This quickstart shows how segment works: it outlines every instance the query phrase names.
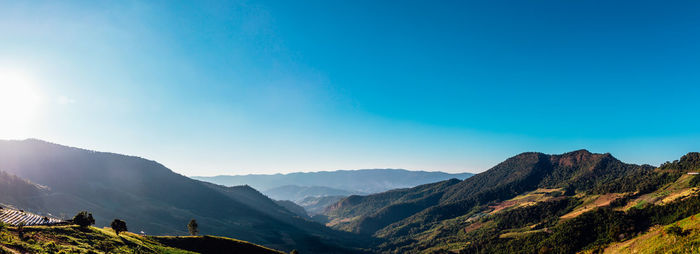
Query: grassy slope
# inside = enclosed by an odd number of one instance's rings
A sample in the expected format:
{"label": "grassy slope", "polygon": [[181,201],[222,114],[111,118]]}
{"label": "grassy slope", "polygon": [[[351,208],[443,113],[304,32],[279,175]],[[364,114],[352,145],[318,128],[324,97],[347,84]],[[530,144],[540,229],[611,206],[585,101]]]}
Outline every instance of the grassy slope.
{"label": "grassy slope", "polygon": [[110,229],[103,229],[92,227],[82,229],[76,226],[34,226],[24,228],[25,235],[23,240],[18,237],[17,229],[13,227],[0,231],[0,253],[140,253],[164,253],[168,254],[205,253],[232,253],[230,252],[276,254],[281,252],[246,242],[228,238],[207,236],[199,237],[161,237],[143,236],[126,232],[118,236]]}
{"label": "grassy slope", "polygon": [[[491,221],[481,222],[481,219],[511,210],[531,206],[537,203],[556,200],[560,198],[554,197],[553,193],[563,191],[560,189],[547,189],[542,188],[517,196],[511,199],[485,206],[476,207],[466,214],[455,218],[431,224],[419,233],[412,236],[404,238],[393,239],[391,240],[404,246],[400,251],[410,253],[458,252],[468,245],[467,237],[467,233],[480,229],[493,228],[497,225]],[[521,228],[502,231],[501,238],[516,238],[528,234],[545,231],[542,229],[535,229],[531,226]],[[390,231],[381,231],[377,234],[382,237]]]}
{"label": "grassy slope", "polygon": [[633,207],[640,207],[649,204],[666,204],[680,198],[686,197],[696,192],[700,191],[700,188],[690,186],[691,181],[696,175],[683,175],[676,180],[676,181],[663,186],[653,192],[641,196],[627,203],[629,204],[623,210],[627,210]]}
{"label": "grassy slope", "polygon": [[[605,253],[637,253],[641,254],[646,253],[700,253],[700,214],[695,215],[665,226],[657,226],[652,228],[646,233],[626,241],[612,245],[605,249]],[[685,231],[685,235],[681,236],[677,235],[667,234],[664,229],[674,225],[678,225]]]}

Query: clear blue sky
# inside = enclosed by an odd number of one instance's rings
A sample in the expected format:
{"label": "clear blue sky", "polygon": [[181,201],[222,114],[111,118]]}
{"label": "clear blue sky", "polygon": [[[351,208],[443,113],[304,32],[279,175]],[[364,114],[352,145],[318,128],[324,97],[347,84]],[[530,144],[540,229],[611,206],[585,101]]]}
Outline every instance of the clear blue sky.
{"label": "clear blue sky", "polygon": [[700,1],[308,1],[0,1],[0,77],[0,93],[4,94],[0,138],[17,139],[32,137],[68,145],[141,156],[161,162],[176,171],[188,175],[266,173],[388,167],[455,172],[480,172],[517,153],[528,151],[559,153],[582,148],[597,152],[609,152],[627,162],[657,164],[700,149]]}

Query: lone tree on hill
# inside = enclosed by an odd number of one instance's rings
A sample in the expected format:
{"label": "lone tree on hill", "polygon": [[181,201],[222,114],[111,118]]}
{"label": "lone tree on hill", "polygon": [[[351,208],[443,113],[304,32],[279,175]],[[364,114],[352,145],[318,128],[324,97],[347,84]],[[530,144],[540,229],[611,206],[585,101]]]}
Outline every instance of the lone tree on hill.
{"label": "lone tree on hill", "polygon": [[111,227],[115,232],[118,236],[120,232],[128,231],[127,226],[125,222],[119,219],[114,219],[111,223]]}
{"label": "lone tree on hill", "polygon": [[74,224],[79,225],[79,226],[84,228],[95,224],[95,221],[91,213],[89,213],[86,211],[82,211],[80,212],[74,216],[73,221]]}
{"label": "lone tree on hill", "polygon": [[17,226],[18,238],[19,236],[20,240],[24,239],[24,232],[25,222],[20,222]]}
{"label": "lone tree on hill", "polygon": [[198,225],[195,219],[192,219],[187,225],[189,233],[193,236],[196,236],[199,232]]}

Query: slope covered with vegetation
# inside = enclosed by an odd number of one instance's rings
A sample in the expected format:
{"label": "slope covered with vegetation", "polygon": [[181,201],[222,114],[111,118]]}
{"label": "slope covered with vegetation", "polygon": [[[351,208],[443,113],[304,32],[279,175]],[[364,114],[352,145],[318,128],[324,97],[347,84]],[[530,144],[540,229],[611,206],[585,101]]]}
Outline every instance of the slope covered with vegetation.
{"label": "slope covered with vegetation", "polygon": [[700,198],[697,187],[699,179],[686,173],[696,171],[693,153],[660,168],[622,163],[609,154],[596,154],[581,150],[559,155],[549,155],[538,153],[524,153],[509,159],[485,172],[455,183],[444,182],[361,197],[349,197],[330,207],[325,214],[332,220],[328,225],[340,229],[374,236],[385,240],[373,250],[378,252],[425,253],[455,252],[460,253],[567,253],[599,249],[609,244],[629,239],[645,232],[655,225],[665,225],[700,212]]}
{"label": "slope covered with vegetation", "polygon": [[[176,174],[157,163],[133,157],[68,148],[39,141],[26,141],[15,143],[0,143],[0,166],[10,174],[0,174],[0,186],[10,192],[0,194],[1,201],[34,205],[31,212],[58,210],[61,214],[86,209],[93,211],[98,226],[105,226],[110,219],[119,217],[129,222],[133,231],[145,231],[149,233],[183,235],[187,221],[196,218],[203,233],[229,236],[286,251],[298,249],[303,253],[373,252],[378,253],[564,253],[634,250],[637,245],[649,250],[670,251],[658,248],[659,243],[676,243],[680,246],[695,247],[694,215],[700,213],[700,176],[693,173],[700,171],[700,153],[691,153],[659,167],[623,163],[609,154],[596,154],[583,150],[557,155],[525,153],[510,158],[488,170],[465,180],[453,179],[363,196],[353,194],[324,209],[323,215],[314,216],[312,220],[323,221],[326,225],[313,222],[303,214],[300,208],[289,202],[275,202],[249,186],[228,187],[194,180]],[[45,233],[24,232],[30,237],[20,242],[18,229],[6,231],[2,244],[7,251],[45,251],[58,245],[65,249],[80,248],[78,252],[99,251],[127,252],[142,249],[155,253],[210,252],[233,245],[229,239],[213,237],[162,237],[127,234],[120,238],[107,238],[109,231],[93,228],[86,230],[64,227],[32,227]],[[63,233],[76,239],[55,237]]]}
{"label": "slope covered with vegetation", "polygon": [[228,238],[207,236],[170,237],[160,236],[147,236],[124,232],[117,235],[110,229],[91,227],[82,228],[73,225],[65,226],[28,226],[23,228],[21,236],[17,227],[0,226],[0,253],[12,254],[17,253],[152,253],[190,254],[199,253],[245,253],[278,254],[282,252],[246,242]]}
{"label": "slope covered with vegetation", "polygon": [[47,198],[49,192],[46,187],[35,184],[27,180],[0,170],[0,204],[12,204],[25,209],[35,209],[37,210],[43,207],[43,200]]}
{"label": "slope covered with vegetation", "polygon": [[628,240],[610,245],[603,250],[603,253],[637,253],[641,254],[664,253],[700,253],[700,214],[696,214],[691,216],[667,225],[659,225],[652,227],[646,232]]}
{"label": "slope covered with vegetation", "polygon": [[66,219],[82,210],[89,210],[95,215],[96,225],[105,227],[113,218],[120,218],[129,222],[134,232],[143,231],[151,235],[186,235],[185,224],[194,217],[200,223],[202,233],[236,238],[287,251],[294,249],[307,252],[342,252],[357,247],[363,247],[367,238],[333,230],[323,225],[303,218],[279,205],[259,192],[247,186],[224,187],[191,179],[173,172],[159,163],[137,157],[92,151],[53,144],[37,140],[19,141],[0,141],[0,169],[17,176],[19,178],[3,177],[14,185],[11,189],[23,192],[14,194],[10,192],[0,194],[1,199],[21,209],[27,209],[38,214],[52,213],[60,218]]}
{"label": "slope covered with vegetation", "polygon": [[318,215],[324,217],[326,216],[321,215],[328,206],[332,205],[347,197],[345,196],[326,196],[322,197],[307,197],[297,203],[301,206],[306,210],[308,214],[313,216]]}

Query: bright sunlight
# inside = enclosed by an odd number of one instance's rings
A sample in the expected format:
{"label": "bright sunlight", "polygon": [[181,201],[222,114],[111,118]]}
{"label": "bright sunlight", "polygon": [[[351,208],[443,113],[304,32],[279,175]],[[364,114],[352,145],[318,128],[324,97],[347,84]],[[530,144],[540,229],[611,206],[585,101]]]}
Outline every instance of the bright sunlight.
{"label": "bright sunlight", "polygon": [[0,131],[2,138],[22,138],[26,134],[32,120],[35,118],[40,100],[39,95],[35,89],[35,83],[30,75],[20,70],[4,69],[0,69]]}

